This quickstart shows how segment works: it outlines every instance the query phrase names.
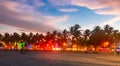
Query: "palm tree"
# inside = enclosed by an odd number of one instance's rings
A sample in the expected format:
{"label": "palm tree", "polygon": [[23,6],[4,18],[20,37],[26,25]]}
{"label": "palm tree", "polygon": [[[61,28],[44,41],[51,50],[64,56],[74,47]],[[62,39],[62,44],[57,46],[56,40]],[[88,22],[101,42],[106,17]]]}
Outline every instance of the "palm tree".
{"label": "palm tree", "polygon": [[113,27],[108,26],[110,25],[105,25],[104,29],[105,33],[105,34],[110,35],[111,35],[112,31],[113,31]]}
{"label": "palm tree", "polygon": [[57,35],[57,31],[53,31],[53,36],[55,37]]}
{"label": "palm tree", "polygon": [[72,44],[77,44],[77,48],[78,50],[78,45],[82,44],[81,43],[81,36],[82,34],[80,28],[81,28],[79,24],[75,24],[74,26],[70,27],[70,32],[73,37],[72,38]]}
{"label": "palm tree", "polygon": [[28,37],[24,31],[21,35],[21,40],[25,42],[27,42]]}
{"label": "palm tree", "polygon": [[53,31],[53,35],[52,33],[53,37],[53,40],[56,41],[58,36],[56,35],[58,34],[57,31]]}
{"label": "palm tree", "polygon": [[3,37],[2,33],[1,35],[0,33],[0,47],[3,47],[2,41]]}
{"label": "palm tree", "polygon": [[106,36],[106,40],[110,42],[111,45],[113,41],[113,31],[114,33],[113,27],[109,26],[110,25],[105,25],[104,30]]}
{"label": "palm tree", "polygon": [[32,32],[30,32],[27,37],[28,37],[27,40],[27,45],[29,45],[29,46],[33,44],[34,42],[34,37],[33,39],[34,35]]}
{"label": "palm tree", "polygon": [[12,41],[15,45],[15,49],[17,49],[18,45],[18,43],[20,40],[20,35],[19,34],[15,32],[16,33],[12,33],[14,34],[10,37],[13,38]]}
{"label": "palm tree", "polygon": [[99,46],[100,46],[103,41],[105,41],[105,36],[104,32],[101,28],[100,26],[96,26],[91,33],[91,34],[90,38],[88,42],[89,42],[89,44],[93,45],[95,48],[95,52],[97,48]]}
{"label": "palm tree", "polygon": [[11,40],[10,36],[11,37],[9,33],[4,33],[3,40],[4,43],[5,41],[5,44],[9,44],[10,40],[11,42],[10,38]]}
{"label": "palm tree", "polygon": [[36,38],[35,36],[36,43],[39,43],[40,41],[40,34],[38,33],[35,34]]}
{"label": "palm tree", "polygon": [[20,35],[19,34],[15,32],[16,33],[13,33],[14,42],[19,42],[20,40]]}
{"label": "palm tree", "polygon": [[47,32],[46,39],[45,37],[46,41],[50,41],[51,39],[51,37],[50,32]]}
{"label": "palm tree", "polygon": [[84,33],[84,44],[87,45],[88,45],[88,43],[91,31],[88,29],[86,29]]}
{"label": "palm tree", "polygon": [[101,31],[101,27],[99,26],[97,26],[93,29],[92,34],[97,33],[99,33]]}
{"label": "palm tree", "polygon": [[68,36],[68,32],[65,28],[62,33],[63,33],[63,35],[62,39],[63,43],[66,43],[67,45]]}
{"label": "palm tree", "polygon": [[[21,43],[24,43],[22,48],[21,51],[23,51],[25,47],[26,50],[28,43],[28,36],[24,31],[21,35],[21,36],[20,44],[23,45]],[[23,47],[24,47],[24,48],[23,49]]]}
{"label": "palm tree", "polygon": [[64,46],[62,44],[64,39],[63,38],[63,34],[59,32],[58,35],[58,46],[60,47]]}
{"label": "palm tree", "polygon": [[80,37],[81,33],[80,31],[82,31],[78,29],[82,28],[77,24],[75,25],[74,26],[70,28],[70,32],[76,40]]}
{"label": "palm tree", "polygon": [[58,32],[57,31],[53,31],[53,35],[52,33],[53,36],[52,40],[53,38],[53,44],[56,45],[54,44],[58,42]]}
{"label": "palm tree", "polygon": [[2,41],[3,37],[2,33],[1,35],[0,33],[0,41]]}
{"label": "palm tree", "polygon": [[66,37],[67,37],[68,32],[65,28],[63,31],[63,36]]}

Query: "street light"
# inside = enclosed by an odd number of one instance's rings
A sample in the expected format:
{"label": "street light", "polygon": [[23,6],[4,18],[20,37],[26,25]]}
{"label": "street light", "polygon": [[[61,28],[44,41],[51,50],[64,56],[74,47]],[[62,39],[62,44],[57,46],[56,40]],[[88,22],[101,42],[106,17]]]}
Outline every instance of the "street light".
{"label": "street light", "polygon": [[104,45],[103,46],[105,47],[109,45],[109,42],[108,41],[104,42]]}

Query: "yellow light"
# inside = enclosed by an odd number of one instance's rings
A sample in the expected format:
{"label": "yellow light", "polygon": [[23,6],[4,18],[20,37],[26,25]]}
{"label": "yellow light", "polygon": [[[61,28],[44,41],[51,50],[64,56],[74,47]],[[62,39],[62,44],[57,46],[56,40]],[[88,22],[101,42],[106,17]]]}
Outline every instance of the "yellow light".
{"label": "yellow light", "polygon": [[61,48],[52,48],[53,51],[61,51]]}
{"label": "yellow light", "polygon": [[109,42],[104,42],[104,46],[108,46],[109,44]]}
{"label": "yellow light", "polygon": [[77,48],[72,48],[73,51],[77,51]]}
{"label": "yellow light", "polygon": [[10,48],[6,45],[4,45],[4,48],[6,49]]}
{"label": "yellow light", "polygon": [[16,47],[14,46],[10,47],[13,49]]}
{"label": "yellow light", "polygon": [[85,46],[84,50],[86,51],[87,49]]}
{"label": "yellow light", "polygon": [[63,43],[63,46],[66,46],[66,43]]}
{"label": "yellow light", "polygon": [[71,47],[76,48],[78,46],[75,44]]}
{"label": "yellow light", "polygon": [[92,51],[95,51],[95,48],[92,48]]}
{"label": "yellow light", "polygon": [[49,44],[47,44],[47,46],[48,48]]}

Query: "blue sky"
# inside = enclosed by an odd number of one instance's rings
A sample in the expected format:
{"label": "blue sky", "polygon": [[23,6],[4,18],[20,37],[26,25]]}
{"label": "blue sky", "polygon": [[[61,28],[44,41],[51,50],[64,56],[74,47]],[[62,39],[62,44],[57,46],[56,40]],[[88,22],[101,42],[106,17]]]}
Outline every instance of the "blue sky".
{"label": "blue sky", "polygon": [[82,30],[88,29],[92,29],[96,26],[98,25],[103,27],[104,25],[108,24],[115,28],[119,30],[120,28],[120,0],[83,0],[0,0],[0,32],[2,33],[9,32],[7,33],[19,32],[17,33],[24,32],[40,32],[45,33],[48,31],[52,32],[54,30],[60,31],[64,29],[69,29],[69,27],[74,26],[72,25],[79,24],[80,25]]}

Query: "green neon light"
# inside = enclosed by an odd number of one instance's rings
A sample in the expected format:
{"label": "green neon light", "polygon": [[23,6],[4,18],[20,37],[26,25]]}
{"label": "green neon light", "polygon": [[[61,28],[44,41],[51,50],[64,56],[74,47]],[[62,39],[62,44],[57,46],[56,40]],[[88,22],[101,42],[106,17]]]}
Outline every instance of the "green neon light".
{"label": "green neon light", "polygon": [[21,49],[25,46],[25,42],[20,42],[20,49]]}

